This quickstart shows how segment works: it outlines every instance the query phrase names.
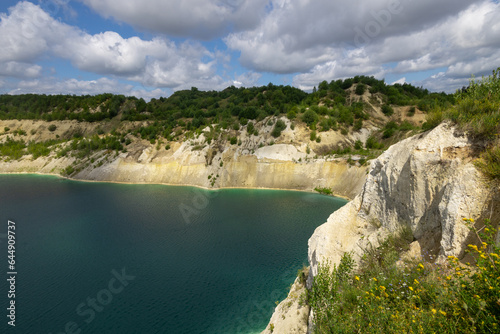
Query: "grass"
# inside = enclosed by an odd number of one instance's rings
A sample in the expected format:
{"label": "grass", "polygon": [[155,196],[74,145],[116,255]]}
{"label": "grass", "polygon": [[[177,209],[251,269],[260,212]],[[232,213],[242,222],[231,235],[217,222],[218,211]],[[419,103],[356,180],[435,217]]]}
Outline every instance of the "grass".
{"label": "grass", "polygon": [[422,125],[423,130],[429,130],[440,124],[444,120],[450,120],[456,124],[460,130],[467,132],[470,136],[487,142],[486,148],[482,154],[480,159],[476,161],[476,165],[490,180],[500,180],[500,151],[498,148],[500,141],[500,68],[494,70],[491,76],[481,78],[481,80],[471,79],[467,89],[456,91],[455,96],[456,105],[452,107],[444,110],[441,108],[436,108],[427,115],[427,121]]}
{"label": "grass", "polygon": [[[312,288],[308,295],[308,302],[314,310],[314,333],[500,333],[500,248],[494,245],[495,230],[487,221],[483,233],[478,233],[479,239],[478,245],[469,245],[470,252],[478,261],[473,265],[467,266],[460,264],[457,258],[451,256],[447,265],[439,265],[424,261],[410,261],[403,264],[399,260],[400,251],[406,249],[409,241],[407,233],[402,233],[388,239],[378,247],[367,251],[358,269],[354,271],[354,264],[350,254],[345,254],[338,266],[331,267],[328,263],[321,264]],[[473,219],[466,219],[472,227]]]}

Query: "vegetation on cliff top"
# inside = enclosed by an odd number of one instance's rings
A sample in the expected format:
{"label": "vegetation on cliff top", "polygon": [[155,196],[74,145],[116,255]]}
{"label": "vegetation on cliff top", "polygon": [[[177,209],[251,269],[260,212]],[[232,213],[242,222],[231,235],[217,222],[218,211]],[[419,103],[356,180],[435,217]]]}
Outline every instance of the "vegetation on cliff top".
{"label": "vegetation on cliff top", "polygon": [[[398,106],[408,106],[408,116],[412,117],[417,109],[427,111],[452,105],[455,97],[442,93],[432,93],[425,89],[405,84],[386,85],[384,81],[371,77],[357,76],[351,79],[321,82],[313,93],[306,93],[296,88],[271,84],[261,87],[242,88],[230,87],[222,91],[200,91],[196,88],[176,92],[168,98],[153,99],[149,102],[137,98],[120,95],[102,94],[94,96],[54,95],[0,95],[0,120],[43,120],[48,122],[68,120],[76,120],[83,123],[99,123],[99,130],[82,133],[57,132],[61,125],[52,123],[47,128],[52,134],[50,141],[33,138],[25,139],[26,133],[21,129],[4,129],[0,143],[0,154],[8,159],[17,159],[34,151],[33,158],[47,155],[54,150],[58,157],[64,156],[75,146],[79,152],[71,152],[72,157],[100,149],[126,151],[126,146],[133,140],[146,140],[161,147],[170,148],[170,142],[192,139],[204,133],[207,145],[214,141],[221,140],[233,145],[239,144],[238,131],[246,129],[249,135],[259,136],[258,126],[272,126],[272,137],[278,139],[287,127],[283,119],[288,117],[291,129],[301,122],[309,128],[311,142],[321,143],[323,132],[338,131],[343,135],[361,130],[367,123],[376,124],[383,130],[373,132],[365,143],[358,142],[352,147],[345,143],[339,146],[319,145],[315,151],[318,155],[361,155],[363,164],[367,159],[376,157],[387,146],[418,130],[418,123],[395,119],[388,122],[372,108],[381,108],[389,117]],[[119,136],[116,131],[120,124],[128,124]],[[99,136],[99,146],[95,135]]]}
{"label": "vegetation on cliff top", "polygon": [[436,126],[446,119],[450,120],[458,125],[459,128],[467,132],[473,137],[486,142],[486,147],[481,156],[475,163],[482,170],[485,175],[494,180],[500,180],[500,98],[500,68],[494,70],[491,76],[481,78],[481,80],[471,79],[468,87],[457,91],[455,95],[456,102],[454,106],[449,108],[438,107],[428,114],[426,124],[424,124],[424,129],[432,128]]}
{"label": "vegetation on cliff top", "polygon": [[[333,266],[333,272],[328,264],[321,264],[312,288],[307,297],[309,304],[314,310],[314,333],[500,333],[500,249],[494,240],[496,231],[487,221],[477,245],[469,245],[469,251],[476,261],[473,265],[461,265],[456,257],[449,257],[449,265],[436,265],[431,254],[419,260],[409,260],[405,263],[399,260],[401,252],[408,249],[411,234],[405,233],[390,238],[374,249],[368,249],[359,268],[354,271],[354,263],[349,254],[345,254],[338,266]],[[473,229],[473,219],[467,219]]]}

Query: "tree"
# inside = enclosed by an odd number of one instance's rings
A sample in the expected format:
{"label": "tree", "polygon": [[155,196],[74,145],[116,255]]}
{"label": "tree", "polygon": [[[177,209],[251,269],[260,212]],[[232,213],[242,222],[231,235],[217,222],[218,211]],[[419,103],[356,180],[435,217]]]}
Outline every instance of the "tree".
{"label": "tree", "polygon": [[365,93],[366,89],[366,85],[362,84],[364,83],[361,83],[357,84],[355,92],[358,95],[363,95]]}
{"label": "tree", "polygon": [[318,121],[318,117],[317,113],[310,109],[309,108],[302,116],[302,121],[306,123],[309,127],[310,126]]}

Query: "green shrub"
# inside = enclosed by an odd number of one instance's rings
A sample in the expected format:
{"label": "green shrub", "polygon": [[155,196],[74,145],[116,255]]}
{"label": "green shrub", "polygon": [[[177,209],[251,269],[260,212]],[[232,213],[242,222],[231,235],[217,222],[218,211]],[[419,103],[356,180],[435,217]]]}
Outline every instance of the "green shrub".
{"label": "green shrub", "polygon": [[310,140],[312,141],[316,140],[317,137],[315,136],[317,136],[316,131],[312,130],[314,131],[311,131],[310,136]]}
{"label": "green shrub", "polygon": [[386,104],[384,104],[381,109],[383,113],[387,116],[390,116],[394,114],[394,110],[393,109],[390,105]]}
{"label": "green shrub", "polygon": [[383,144],[378,142],[375,137],[371,136],[366,140],[365,147],[368,149],[383,149],[384,145]]}
{"label": "green shrub", "polygon": [[50,132],[54,132],[57,128],[58,127],[54,124],[51,124],[48,128],[48,129]]}
{"label": "green shrub", "polygon": [[271,133],[271,134],[274,138],[278,138],[281,134],[281,133],[285,128],[286,130],[286,126],[285,122],[280,119],[276,122],[274,127]]}
{"label": "green shrub", "polygon": [[360,83],[356,85],[355,93],[358,95],[363,95],[365,93],[366,89],[366,85],[365,85],[361,83]]}
{"label": "green shrub", "polygon": [[230,144],[233,145],[237,144],[237,137],[230,137]]}
{"label": "green shrub", "polygon": [[331,195],[332,193],[332,192],[331,188],[321,187],[315,187],[314,190],[319,193],[322,194],[327,195]]}
{"label": "green shrub", "polygon": [[316,112],[310,109],[308,109],[302,116],[302,121],[308,125],[310,127],[318,121],[318,116]]}
{"label": "green shrub", "polygon": [[362,119],[357,119],[354,124],[353,130],[356,131],[358,131],[362,129],[363,121]]}
{"label": "green shrub", "polygon": [[437,109],[427,114],[426,118],[426,122],[422,124],[422,129],[425,131],[430,130],[434,128],[439,125],[443,121],[444,117],[443,112],[439,109]]}
{"label": "green shrub", "polygon": [[308,298],[310,305],[314,310],[314,333],[456,333],[500,333],[500,327],[500,248],[495,243],[494,238],[497,231],[486,220],[484,233],[480,233],[472,227],[473,219],[463,219],[471,225],[474,234],[479,236],[479,242],[468,246],[472,256],[477,259],[477,263],[471,266],[461,265],[456,257],[450,256],[448,265],[440,265],[422,260],[409,261],[404,264],[398,264],[400,252],[407,249],[412,239],[411,231],[405,229],[381,243],[379,247],[367,249],[357,270],[353,271],[353,263],[349,253],[344,254],[338,266],[331,267],[328,262],[319,264],[318,271]]}
{"label": "green shrub", "polygon": [[495,180],[500,180],[500,146],[493,146],[488,149],[482,154],[480,159],[475,162],[476,166],[489,178]]}
{"label": "green shrub", "polygon": [[19,141],[14,140],[8,136],[5,142],[4,143],[0,143],[0,155],[5,156],[11,159],[15,160],[20,158],[27,153],[25,151],[26,146],[25,142],[22,140],[17,140]]}

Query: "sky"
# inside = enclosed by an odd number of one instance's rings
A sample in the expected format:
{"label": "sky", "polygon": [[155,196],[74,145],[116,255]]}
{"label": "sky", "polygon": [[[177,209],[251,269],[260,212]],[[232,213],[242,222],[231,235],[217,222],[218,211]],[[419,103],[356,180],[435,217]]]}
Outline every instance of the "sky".
{"label": "sky", "polygon": [[498,0],[225,0],[46,0],[24,1],[2,0],[0,7],[0,94],[40,93],[45,94],[90,94],[111,93],[137,96],[147,99],[170,96],[174,91],[196,87],[202,90],[221,90],[229,86],[291,85],[309,91],[320,82],[347,78],[357,75],[375,76],[389,84],[406,82],[435,91],[452,92],[467,85],[472,75],[479,77],[487,75],[500,66],[500,5]]}

